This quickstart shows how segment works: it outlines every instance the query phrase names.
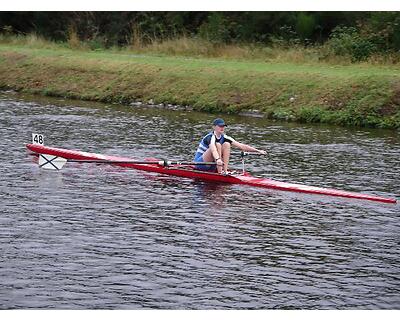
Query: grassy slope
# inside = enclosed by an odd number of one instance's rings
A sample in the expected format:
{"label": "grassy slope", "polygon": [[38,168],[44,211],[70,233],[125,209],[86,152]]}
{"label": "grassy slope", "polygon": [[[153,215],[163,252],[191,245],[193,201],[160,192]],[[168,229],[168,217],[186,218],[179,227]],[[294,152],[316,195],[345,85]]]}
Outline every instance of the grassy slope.
{"label": "grassy slope", "polygon": [[82,99],[121,102],[125,103],[137,100],[146,101],[153,99],[156,103],[160,102],[194,106],[198,110],[235,113],[250,110],[257,110],[272,118],[312,122],[326,122],[339,124],[396,128],[400,128],[400,67],[361,65],[339,66],[323,64],[298,64],[173,57],[164,57],[137,55],[126,53],[76,51],[65,49],[36,49],[18,46],[0,45],[0,86],[36,93]]}

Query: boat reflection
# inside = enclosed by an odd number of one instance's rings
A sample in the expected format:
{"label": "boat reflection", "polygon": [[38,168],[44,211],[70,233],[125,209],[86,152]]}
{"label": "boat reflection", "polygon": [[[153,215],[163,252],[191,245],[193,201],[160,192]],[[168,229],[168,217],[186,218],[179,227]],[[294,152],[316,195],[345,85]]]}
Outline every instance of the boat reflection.
{"label": "boat reflection", "polygon": [[[193,202],[198,204],[192,207],[201,207],[204,205],[208,207],[224,208],[227,204],[228,196],[231,196],[232,185],[223,183],[189,179],[179,177],[163,175],[156,173],[142,171],[138,171],[116,166],[101,166],[101,170],[109,174],[114,172],[113,179],[114,183],[129,185],[134,183],[145,188],[159,189],[175,195],[184,193],[188,195],[190,194],[193,199]],[[95,169],[99,170],[99,166]],[[132,174],[125,174],[128,172]]]}
{"label": "boat reflection", "polygon": [[231,185],[224,183],[212,182],[193,179],[187,179],[178,177],[161,175],[143,172],[145,173],[141,173],[147,180],[151,180],[154,184],[159,185],[163,188],[167,188],[173,192],[172,190],[177,190],[187,192],[191,194],[194,202],[200,204],[207,204],[208,207],[215,207],[222,208],[226,206],[229,192],[232,187]]}
{"label": "boat reflection", "polygon": [[226,206],[228,198],[229,192],[232,188],[232,185],[227,184],[223,183],[213,182],[207,182],[198,180],[194,180],[193,185],[194,195],[195,199],[201,199],[208,204],[214,207],[223,208]]}

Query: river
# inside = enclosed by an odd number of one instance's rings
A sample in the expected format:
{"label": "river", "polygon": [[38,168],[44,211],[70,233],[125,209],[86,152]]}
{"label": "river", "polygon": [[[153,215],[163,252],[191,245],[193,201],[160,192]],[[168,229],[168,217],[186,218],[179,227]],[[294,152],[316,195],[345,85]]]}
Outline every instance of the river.
{"label": "river", "polygon": [[[60,172],[40,170],[26,151],[25,144],[31,142],[31,132],[44,134],[46,145],[114,155],[191,160],[200,138],[209,130],[214,115],[190,111],[114,105],[21,95],[4,91],[0,95],[1,175],[0,186],[0,309],[289,309],[400,309],[400,205],[293,193],[233,185],[218,185],[104,165],[68,163]],[[248,159],[247,168],[252,174],[286,181],[400,198],[399,170],[400,138],[397,131],[272,122],[264,119],[225,115],[227,133],[238,140],[268,150],[268,156]],[[240,157],[232,155],[233,167],[240,168]]]}

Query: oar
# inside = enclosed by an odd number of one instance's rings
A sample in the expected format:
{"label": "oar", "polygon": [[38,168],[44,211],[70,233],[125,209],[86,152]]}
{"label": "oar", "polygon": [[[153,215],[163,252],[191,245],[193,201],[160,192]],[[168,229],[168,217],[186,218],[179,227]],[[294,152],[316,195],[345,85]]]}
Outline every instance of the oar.
{"label": "oar", "polygon": [[241,151],[240,154],[241,157],[248,156],[265,156],[268,154],[262,154],[258,152],[257,152]]}
{"label": "oar", "polygon": [[152,161],[118,160],[113,160],[91,159],[87,160],[67,159],[60,157],[51,155],[43,154],[39,154],[39,167],[44,169],[59,170],[68,162],[85,163],[90,163],[113,164],[132,164],[147,165],[145,164],[156,165],[167,167],[173,165],[216,165],[216,162],[198,162],[176,161],[162,160],[156,161]]}
{"label": "oar", "polygon": [[67,159],[66,158],[67,162],[88,163],[97,163],[118,164],[142,164],[140,165],[149,164],[156,164],[161,166],[180,165],[214,165],[217,163],[213,162],[195,162],[173,161],[166,160],[154,161],[136,161],[130,160],[126,161],[120,160],[81,160]]}

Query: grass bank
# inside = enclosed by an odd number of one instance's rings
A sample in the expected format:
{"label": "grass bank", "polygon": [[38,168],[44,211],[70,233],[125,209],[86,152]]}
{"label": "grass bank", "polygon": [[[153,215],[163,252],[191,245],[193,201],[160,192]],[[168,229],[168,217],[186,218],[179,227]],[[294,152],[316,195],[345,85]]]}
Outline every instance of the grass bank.
{"label": "grass bank", "polygon": [[108,102],[131,103],[135,101],[189,105],[197,110],[218,113],[234,113],[249,112],[260,113],[270,118],[290,121],[331,123],[342,125],[388,128],[400,128],[400,66],[363,64],[338,65],[319,63],[296,63],[254,60],[211,58],[194,58],[179,56],[159,56],[145,53],[137,54],[127,51],[96,51],[74,50],[55,45],[40,48],[18,44],[2,43],[0,47],[0,87],[32,93],[78,99]]}

